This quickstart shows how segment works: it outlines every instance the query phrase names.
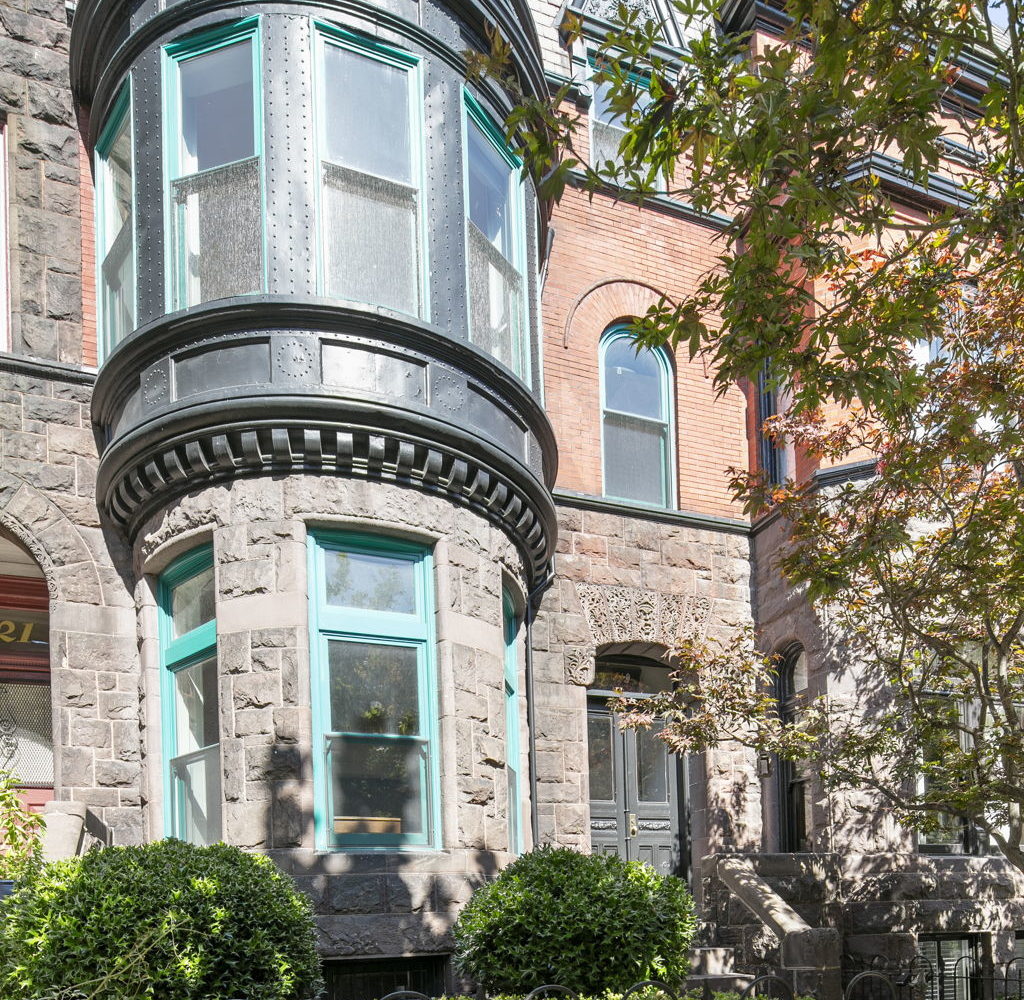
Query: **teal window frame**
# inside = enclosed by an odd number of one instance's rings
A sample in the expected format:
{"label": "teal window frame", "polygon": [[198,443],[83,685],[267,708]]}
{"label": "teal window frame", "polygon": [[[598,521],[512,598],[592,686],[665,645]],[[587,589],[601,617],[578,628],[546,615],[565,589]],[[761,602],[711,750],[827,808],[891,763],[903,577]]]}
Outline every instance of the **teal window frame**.
{"label": "teal window frame", "polygon": [[512,149],[503,131],[468,89],[463,87],[463,104],[464,110],[462,128],[464,209],[466,234],[465,245],[467,303],[467,326],[470,342],[473,343],[469,232],[471,206],[470,201],[470,164],[468,136],[470,127],[478,127],[509,168],[509,202],[514,218],[512,237],[513,258],[508,262],[519,275],[521,286],[519,298],[519,326],[514,347],[519,363],[508,367],[525,383],[530,384],[532,371],[531,328],[527,266],[527,245],[524,188],[522,178],[523,161]]}
{"label": "teal window frame", "polygon": [[[661,376],[662,398],[662,414],[660,420],[640,416],[623,411],[610,409],[607,405],[606,378],[606,360],[608,348],[619,340],[633,340],[629,326],[617,324],[605,331],[599,342],[599,371],[601,418],[600,423],[601,442],[602,495],[638,506],[656,509],[672,509],[675,504],[674,458],[675,454],[673,370],[666,351],[661,347],[646,350],[657,359]],[[607,486],[608,455],[605,438],[606,417],[608,413],[651,424],[661,424],[664,428],[664,442],[661,471],[662,481],[662,502],[656,503],[618,496],[608,491]]]}
{"label": "teal window frame", "polygon": [[[94,208],[96,253],[95,270],[98,340],[98,347],[101,362],[110,354],[119,341],[114,340],[106,307],[106,280],[104,276],[104,263],[116,243],[106,230],[107,211],[110,194],[107,179],[107,165],[110,149],[126,121],[131,152],[131,215],[129,225],[130,246],[128,252],[132,276],[131,320],[133,329],[137,321],[136,238],[136,176],[134,154],[134,122],[132,113],[131,84],[129,78],[121,87],[94,148],[94,173],[95,179]],[[129,330],[123,336],[127,336],[133,331]]]}
{"label": "teal window frame", "polygon": [[519,636],[521,622],[510,594],[506,590],[503,594],[504,658],[504,676],[503,691],[505,704],[507,805],[508,845],[510,854],[519,855],[524,851],[522,812],[521,750],[520,739]]}
{"label": "teal window frame", "polygon": [[[193,58],[251,39],[253,95],[253,155],[208,169],[212,172],[253,158],[257,160],[260,196],[261,288],[251,294],[265,293],[268,282],[268,261],[262,68],[262,52],[260,18],[255,16],[190,36],[164,46],[162,65],[163,119],[164,127],[163,155],[165,230],[165,299],[168,312],[192,307],[214,300],[201,299],[199,303],[188,304],[185,278],[186,268],[182,266],[183,245],[176,246],[174,238],[172,183],[184,177],[193,177],[206,172],[181,173],[180,64]],[[176,270],[178,275],[177,288],[174,279]]]}
{"label": "teal window frame", "polygon": [[413,317],[430,321],[429,252],[426,221],[426,198],[425,103],[421,59],[413,54],[341,28],[330,23],[315,21],[313,26],[314,60],[315,137],[316,277],[318,294],[327,296],[325,237],[321,165],[327,159],[326,126],[326,103],[323,98],[326,75],[324,55],[326,45],[334,45],[405,71],[408,79],[410,119],[410,146],[414,160],[412,173],[417,182],[417,232],[419,255],[418,291],[419,308]]}
{"label": "teal window frame", "polygon": [[[176,587],[213,566],[213,547],[205,545],[184,555],[171,564],[158,580],[158,631],[160,651],[160,680],[164,799],[164,836],[184,839],[182,828],[184,786],[174,777],[171,762],[177,755],[177,703],[174,679],[177,671],[216,656],[217,642],[216,617],[181,636],[174,637],[171,600]],[[222,803],[218,803],[218,810],[222,815]]]}
{"label": "teal window frame", "polygon": [[[427,546],[385,536],[339,531],[311,532],[308,550],[310,591],[311,643],[311,683],[313,730],[314,823],[317,850],[436,849],[439,844],[441,824],[438,749],[438,701],[436,675],[435,605],[432,552]],[[331,731],[330,667],[328,645],[333,640],[405,646],[417,649],[418,709],[422,725],[419,737],[392,735],[385,738],[420,743],[425,748],[420,773],[422,833],[334,833],[332,821],[330,743],[347,734]],[[414,614],[346,608],[327,604],[325,553],[331,551],[382,556],[410,562],[414,571],[416,609]]]}

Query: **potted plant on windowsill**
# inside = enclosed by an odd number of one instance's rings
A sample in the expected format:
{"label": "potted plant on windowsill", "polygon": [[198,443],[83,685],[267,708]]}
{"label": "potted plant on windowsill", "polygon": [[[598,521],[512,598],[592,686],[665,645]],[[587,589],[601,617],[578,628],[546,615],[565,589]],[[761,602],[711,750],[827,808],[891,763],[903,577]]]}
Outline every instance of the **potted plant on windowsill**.
{"label": "potted plant on windowsill", "polygon": [[44,823],[42,816],[30,811],[23,803],[13,775],[9,772],[0,769],[0,902],[12,893],[18,880],[25,875],[40,847],[40,838]]}

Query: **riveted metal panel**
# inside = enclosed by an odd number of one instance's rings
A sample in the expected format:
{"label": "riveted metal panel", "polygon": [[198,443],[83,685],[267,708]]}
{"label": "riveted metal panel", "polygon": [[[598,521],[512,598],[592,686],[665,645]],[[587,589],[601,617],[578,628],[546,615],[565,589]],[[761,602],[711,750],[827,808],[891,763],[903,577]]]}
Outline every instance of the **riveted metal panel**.
{"label": "riveted metal panel", "polygon": [[308,16],[278,15],[264,18],[264,74],[267,236],[268,258],[268,291],[273,294],[294,295],[312,295],[316,293],[315,208],[316,162],[314,141],[311,24]]}
{"label": "riveted metal panel", "polygon": [[146,52],[137,62],[133,74],[133,112],[136,206],[137,325],[141,326],[164,313],[164,235],[165,229],[163,187],[163,140],[160,49],[155,48]]}
{"label": "riveted metal panel", "polygon": [[462,125],[463,104],[461,80],[450,66],[427,60],[425,77],[426,190],[425,194],[430,268],[431,321],[456,339],[468,341],[467,279],[465,261]]}

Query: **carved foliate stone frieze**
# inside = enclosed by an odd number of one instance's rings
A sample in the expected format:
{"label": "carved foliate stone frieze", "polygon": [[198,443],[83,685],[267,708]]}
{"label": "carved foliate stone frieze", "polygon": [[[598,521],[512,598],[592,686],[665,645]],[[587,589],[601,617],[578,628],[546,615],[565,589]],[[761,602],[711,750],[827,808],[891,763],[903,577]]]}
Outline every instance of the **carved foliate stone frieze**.
{"label": "carved foliate stone frieze", "polygon": [[704,635],[711,610],[710,598],[697,595],[685,596],[666,594],[635,587],[608,586],[577,584],[577,590],[595,646],[611,643],[644,642],[658,644],[670,649],[685,639],[698,639]]}
{"label": "carved foliate stone frieze", "polygon": [[588,686],[593,682],[595,674],[595,654],[593,648],[587,647],[577,647],[569,650],[565,655],[565,678],[567,683],[583,686]]}

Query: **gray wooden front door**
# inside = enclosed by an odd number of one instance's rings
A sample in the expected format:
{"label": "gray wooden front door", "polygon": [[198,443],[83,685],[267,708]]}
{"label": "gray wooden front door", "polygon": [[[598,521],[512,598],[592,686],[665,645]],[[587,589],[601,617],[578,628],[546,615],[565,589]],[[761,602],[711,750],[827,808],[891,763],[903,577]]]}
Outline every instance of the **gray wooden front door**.
{"label": "gray wooden front door", "polygon": [[625,859],[646,861],[662,874],[684,874],[682,864],[684,856],[680,769],[678,757],[668,754],[665,744],[650,730],[621,732],[614,716],[609,713],[603,699],[592,699],[588,706],[588,738],[592,850],[596,853],[614,853]]}

